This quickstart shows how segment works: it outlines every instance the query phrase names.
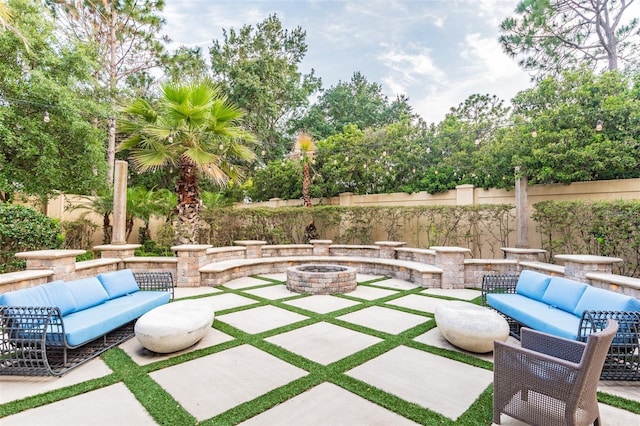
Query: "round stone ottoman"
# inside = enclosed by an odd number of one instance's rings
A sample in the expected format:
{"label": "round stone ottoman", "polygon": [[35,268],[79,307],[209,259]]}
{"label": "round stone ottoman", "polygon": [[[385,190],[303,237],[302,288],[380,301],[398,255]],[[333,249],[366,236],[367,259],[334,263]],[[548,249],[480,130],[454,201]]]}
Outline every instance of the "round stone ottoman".
{"label": "round stone ottoman", "polygon": [[495,311],[471,303],[459,301],[448,301],[437,304],[435,310],[435,318],[438,328],[447,341],[453,345],[470,352],[485,353],[493,351],[493,340],[506,341],[509,335],[509,327],[507,321]]}
{"label": "round stone ottoman", "polygon": [[214,319],[214,312],[212,306],[206,302],[195,300],[187,300],[183,301],[173,302],[155,308],[141,316],[137,321],[134,328],[135,336],[144,347],[151,351],[159,353],[168,353],[178,351],[193,345],[203,338],[211,326]]}

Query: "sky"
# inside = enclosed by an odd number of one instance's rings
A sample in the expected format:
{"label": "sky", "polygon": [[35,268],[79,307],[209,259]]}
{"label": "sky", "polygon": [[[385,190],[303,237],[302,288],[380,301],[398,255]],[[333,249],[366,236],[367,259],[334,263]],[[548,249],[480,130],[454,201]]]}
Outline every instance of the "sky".
{"label": "sky", "polygon": [[213,40],[224,41],[223,29],[239,29],[244,25],[256,26],[271,14],[276,14],[286,29],[292,30],[300,26],[306,33],[307,53],[300,65],[300,70],[306,74],[313,69],[325,89],[350,80],[355,72],[361,72],[369,82],[381,84],[383,93],[393,100],[399,94],[406,95],[413,110],[429,123],[441,121],[450,108],[458,106],[474,93],[494,95],[508,102],[520,91],[532,87],[529,75],[517,65],[517,61],[503,52],[498,42],[500,21],[512,15],[518,0],[290,0],[167,0],[162,14],[166,20],[164,31],[172,41],[168,48],[173,50],[180,46],[201,47],[206,58]]}

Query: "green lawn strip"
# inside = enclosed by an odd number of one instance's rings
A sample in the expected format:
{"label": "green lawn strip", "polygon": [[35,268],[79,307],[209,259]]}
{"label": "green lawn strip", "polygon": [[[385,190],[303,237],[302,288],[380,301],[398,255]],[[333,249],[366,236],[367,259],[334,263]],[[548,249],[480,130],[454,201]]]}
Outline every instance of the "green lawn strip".
{"label": "green lawn strip", "polygon": [[114,348],[107,353],[103,358],[105,362],[111,369],[117,373],[121,380],[134,395],[156,422],[165,425],[188,425],[196,423],[196,419],[185,410],[182,407],[173,397],[151,378],[147,374],[145,370],[134,362],[124,351],[119,348]]}
{"label": "green lawn strip", "polygon": [[69,398],[112,385],[120,381],[119,375],[115,374],[110,375],[90,380],[59,389],[13,401],[0,405],[0,418],[21,412],[25,410],[35,408]]}
{"label": "green lawn strip", "polygon": [[629,400],[625,398],[618,396],[602,392],[598,392],[597,395],[599,402],[618,408],[637,414],[640,414],[640,401]]}
{"label": "green lawn strip", "polygon": [[493,421],[493,384],[490,384],[480,395],[468,409],[455,421],[454,425],[467,426],[484,426],[491,425]]}

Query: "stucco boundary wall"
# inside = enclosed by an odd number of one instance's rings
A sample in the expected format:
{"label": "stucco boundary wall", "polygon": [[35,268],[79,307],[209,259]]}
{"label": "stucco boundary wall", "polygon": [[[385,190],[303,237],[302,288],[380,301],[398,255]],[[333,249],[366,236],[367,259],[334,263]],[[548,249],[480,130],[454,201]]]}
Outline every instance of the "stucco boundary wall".
{"label": "stucco boundary wall", "polygon": [[623,260],[616,258],[587,255],[556,255],[556,260],[563,265],[545,263],[538,260],[546,252],[540,249],[502,248],[505,259],[470,259],[469,249],[458,247],[432,247],[428,249],[406,247],[404,242],[382,241],[372,245],[348,245],[334,244],[329,240],[315,240],[310,244],[288,245],[268,245],[263,241],[236,241],[234,246],[224,247],[213,247],[209,245],[181,245],[172,247],[175,257],[136,257],[133,252],[140,245],[102,245],[94,248],[102,256],[98,259],[76,262],[75,257],[85,251],[79,250],[46,250],[18,253],[16,257],[26,259],[28,269],[18,272],[0,274],[0,293],[34,286],[58,280],[69,280],[91,276],[104,272],[129,268],[135,271],[170,271],[173,275],[175,284],[180,287],[198,287],[204,285],[200,269],[209,264],[232,261],[253,259],[274,260],[297,256],[301,264],[308,258],[323,256],[341,258],[379,258],[382,264],[396,261],[399,265],[406,261],[438,267],[441,271],[440,279],[426,282],[423,286],[431,288],[480,288],[483,275],[491,274],[516,273],[524,269],[534,270],[553,275],[558,275],[631,296],[640,298],[640,279],[612,274],[612,265]]}
{"label": "stucco boundary wall", "polygon": [[[460,185],[454,190],[436,194],[421,192],[411,194],[401,193],[362,195],[355,195],[351,193],[344,193],[337,197],[313,199],[313,205],[357,206],[448,206],[494,204],[504,204],[515,205],[515,191],[495,189],[486,190],[469,185]],[[636,179],[578,182],[567,185],[560,184],[532,185],[528,187],[529,218],[528,223],[528,239],[530,247],[541,247],[541,238],[535,227],[535,222],[531,220],[532,205],[538,202],[548,200],[595,200],[640,199],[640,177]],[[47,216],[67,221],[77,220],[82,216],[98,225],[93,237],[92,247],[101,244],[103,240],[101,225],[103,220],[101,216],[85,208],[77,208],[81,205],[87,205],[91,197],[63,194],[50,200],[46,207]],[[260,207],[291,207],[302,206],[302,200],[284,200],[276,198],[266,202],[244,204],[240,203],[235,204],[235,208]],[[152,218],[150,223],[151,235],[157,235],[157,231],[164,222],[163,219]],[[138,241],[138,228],[144,224],[136,219],[129,241]],[[420,246],[414,240],[413,230],[408,232],[399,238],[414,246]],[[373,240],[383,240],[388,238],[381,229],[374,229]],[[507,245],[515,244],[515,230],[509,236]]]}

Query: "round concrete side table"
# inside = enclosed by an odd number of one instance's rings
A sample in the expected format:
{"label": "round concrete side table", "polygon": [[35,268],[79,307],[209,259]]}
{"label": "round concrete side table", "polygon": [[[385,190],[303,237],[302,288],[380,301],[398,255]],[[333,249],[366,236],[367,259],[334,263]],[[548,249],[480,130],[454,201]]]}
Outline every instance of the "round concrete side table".
{"label": "round concrete side table", "polygon": [[507,321],[495,311],[471,303],[459,301],[447,301],[436,304],[435,317],[438,328],[447,341],[453,345],[468,351],[478,353],[485,353],[493,351],[493,344],[494,340],[506,341],[509,335],[509,327]]}
{"label": "round concrete side table", "polygon": [[134,327],[135,336],[142,345],[149,350],[158,353],[168,353],[178,351],[193,345],[203,338],[214,321],[214,311],[210,304],[196,300],[186,300],[166,304],[149,311],[138,319]]}

